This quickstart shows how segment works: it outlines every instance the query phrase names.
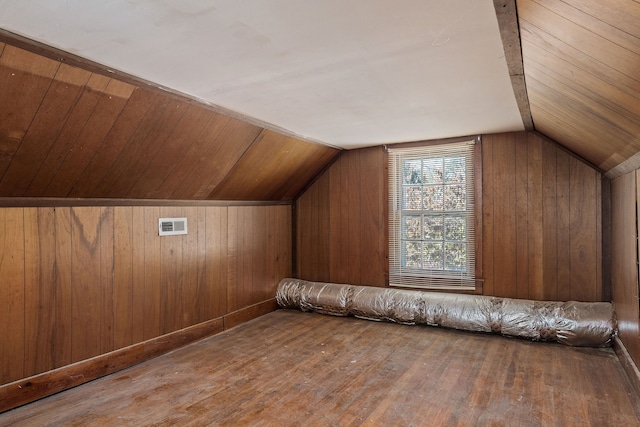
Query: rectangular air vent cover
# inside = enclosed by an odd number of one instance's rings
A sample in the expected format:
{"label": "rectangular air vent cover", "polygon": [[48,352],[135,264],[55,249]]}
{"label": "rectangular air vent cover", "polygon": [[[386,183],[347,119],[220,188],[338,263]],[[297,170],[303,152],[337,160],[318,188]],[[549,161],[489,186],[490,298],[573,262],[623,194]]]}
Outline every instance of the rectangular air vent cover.
{"label": "rectangular air vent cover", "polygon": [[159,236],[172,235],[187,234],[187,218],[159,218]]}

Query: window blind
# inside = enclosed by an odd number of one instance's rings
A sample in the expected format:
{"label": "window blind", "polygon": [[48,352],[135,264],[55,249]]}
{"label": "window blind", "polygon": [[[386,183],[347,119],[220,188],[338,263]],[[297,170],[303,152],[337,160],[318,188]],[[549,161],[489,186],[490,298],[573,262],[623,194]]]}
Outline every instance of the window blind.
{"label": "window blind", "polygon": [[389,147],[389,215],[390,253],[389,280],[391,286],[449,289],[475,289],[475,242],[474,147],[475,141],[470,141],[400,148]]}

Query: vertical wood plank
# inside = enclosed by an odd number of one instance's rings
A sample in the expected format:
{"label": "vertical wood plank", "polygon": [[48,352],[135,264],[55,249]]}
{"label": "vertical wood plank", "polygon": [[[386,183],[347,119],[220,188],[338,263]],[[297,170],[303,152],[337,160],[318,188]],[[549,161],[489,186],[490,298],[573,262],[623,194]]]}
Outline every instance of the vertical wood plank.
{"label": "vertical wood plank", "polygon": [[562,301],[566,301],[571,299],[571,257],[570,252],[571,236],[570,229],[571,225],[570,220],[570,207],[572,202],[570,191],[570,155],[562,150],[557,150],[557,157],[557,243],[557,263],[558,267],[557,274],[557,298]]}
{"label": "vertical wood plank", "polygon": [[72,260],[73,256],[73,238],[72,212],[71,208],[54,208],[55,218],[55,307],[56,313],[54,349],[54,363],[57,368],[72,363],[72,352],[73,300]]}
{"label": "vertical wood plank", "polygon": [[238,271],[239,265],[239,254],[241,246],[239,224],[239,207],[230,205],[227,209],[228,218],[227,216],[227,251],[226,268],[227,272],[226,283],[226,294],[227,298],[226,303],[227,312],[232,312],[238,309],[239,291],[240,282],[241,278]]}
{"label": "vertical wood plank", "polygon": [[529,295],[529,263],[530,259],[529,252],[529,225],[528,220],[529,180],[528,176],[529,170],[528,166],[529,162],[528,158],[529,150],[528,148],[529,142],[526,134],[520,133],[514,137],[515,149],[515,166],[514,170],[515,190],[515,231],[516,253],[515,257],[516,279],[514,284],[515,290],[515,296],[518,298],[527,299]]}
{"label": "vertical wood plank", "polygon": [[316,181],[295,202],[296,222],[296,277],[307,280],[318,280],[314,267],[316,264],[313,259],[314,251],[317,247],[314,243],[313,234],[318,228],[313,226],[314,222],[314,215],[318,214],[319,209],[313,209],[315,196],[318,193],[319,183]]}
{"label": "vertical wood plank", "polygon": [[494,213],[494,201],[495,195],[494,190],[495,186],[494,181],[493,152],[494,140],[492,136],[484,136],[482,140],[482,178],[483,182],[482,189],[482,203],[483,207],[482,212],[482,242],[483,272],[484,270],[483,294],[493,296],[494,294],[494,227],[495,220]]}
{"label": "vertical wood plank", "polygon": [[133,278],[133,207],[114,207],[114,246],[113,250],[114,262],[113,309],[114,315],[114,348],[121,348],[133,344],[133,313],[134,309],[133,294],[134,283]]}
{"label": "vertical wood plank", "polygon": [[515,283],[517,279],[516,262],[516,213],[515,208],[516,204],[515,185],[515,146],[513,134],[505,134],[494,137],[493,156],[495,194],[500,196],[494,198],[494,224],[499,224],[499,228],[494,228],[494,296],[509,297],[516,297],[516,290]]}
{"label": "vertical wood plank", "polygon": [[145,219],[145,207],[134,207],[132,210],[132,226],[133,230],[132,235],[132,292],[132,319],[133,323],[132,338],[134,343],[138,343],[145,340],[144,318],[145,296],[145,267],[146,263],[145,256],[146,252],[145,245],[146,241],[145,232],[146,228]]}
{"label": "vertical wood plank", "polygon": [[330,183],[332,198],[330,209],[331,221],[330,227],[331,239],[330,245],[331,257],[331,282],[346,283],[346,279],[348,266],[348,244],[349,240],[348,229],[348,193],[345,191],[348,186],[348,162],[347,156],[344,152],[340,158],[331,174],[331,183]]}
{"label": "vertical wood plank", "polygon": [[269,279],[273,284],[274,294],[277,284],[281,279],[292,275],[291,253],[292,249],[292,210],[290,206],[275,206],[269,209],[269,214],[267,224],[272,224],[269,233],[269,253],[271,253],[271,259],[268,265],[274,264]]}
{"label": "vertical wood plank", "polygon": [[180,267],[183,273],[183,286],[181,291],[183,300],[181,327],[182,328],[196,324],[199,316],[198,284],[200,261],[199,263],[198,244],[199,228],[200,224],[198,220],[197,208],[193,207],[185,207],[182,214],[187,218],[188,224],[188,234],[182,236],[182,263]]}
{"label": "vertical wood plank", "polygon": [[71,331],[72,349],[72,361],[80,361],[100,354],[102,341],[101,333],[102,329],[101,319],[103,294],[101,287],[100,238],[101,208],[96,207],[71,208],[72,222],[72,258],[71,262],[72,280],[72,327]]}
{"label": "vertical wood plank", "polygon": [[542,189],[543,193],[542,198],[543,220],[543,243],[544,253],[542,262],[543,268],[542,280],[544,285],[542,299],[547,300],[557,300],[558,288],[558,249],[557,226],[557,171],[556,158],[557,148],[550,142],[544,140],[542,148]]}
{"label": "vertical wood plank", "polygon": [[98,285],[101,290],[102,295],[101,300],[101,330],[100,334],[101,338],[101,353],[106,353],[114,349],[114,303],[113,299],[114,289],[113,290],[114,272],[114,228],[113,207],[100,207],[100,222],[99,237],[100,251],[99,255],[100,265],[100,281]]}
{"label": "vertical wood plank", "polygon": [[240,244],[238,256],[239,261],[238,265],[239,289],[238,295],[239,297],[237,309],[251,303],[248,301],[252,301],[254,286],[259,285],[254,282],[260,266],[260,260],[257,256],[258,248],[260,240],[259,231],[256,226],[257,218],[259,214],[259,208],[240,206],[241,215],[240,228]]}
{"label": "vertical wood plank", "polygon": [[55,265],[55,217],[53,208],[24,208],[25,237],[25,367],[25,376],[35,375],[55,368],[55,346],[56,310]]}
{"label": "vertical wood plank", "polygon": [[357,268],[347,268],[346,283],[361,284],[361,263],[362,259],[361,246],[361,217],[363,208],[361,205],[362,198],[360,189],[362,188],[361,171],[361,149],[350,153],[347,173],[348,187],[345,188],[349,202],[347,203],[348,213],[346,224],[347,228],[348,242],[347,247],[348,255],[345,259],[349,266],[354,266]]}
{"label": "vertical wood plank", "polygon": [[598,301],[601,296],[597,288],[597,263],[599,262],[596,258],[596,232],[597,228],[596,213],[600,202],[597,198],[596,183],[596,172],[573,157],[570,164],[570,181],[571,201],[570,218],[571,248],[570,252],[571,260],[571,298],[580,301]]}
{"label": "vertical wood plank", "polygon": [[[184,235],[177,235],[173,236],[164,236],[160,238],[161,253],[160,260],[161,277],[160,286],[161,318],[161,333],[165,334],[171,332],[178,330],[182,327],[183,307],[184,300],[182,292],[184,285],[184,277],[182,268],[183,258],[183,245]],[[161,217],[180,217],[184,216],[183,208],[169,207],[161,207],[160,210]]]}
{"label": "vertical wood plank", "polygon": [[[482,244],[482,236],[484,235],[483,224],[484,223],[483,212],[484,208],[483,203],[483,144],[478,140],[474,148],[474,191],[475,197],[474,201],[475,205],[474,210],[475,244],[475,275],[476,281],[475,283],[476,293],[480,294],[484,294],[484,257]],[[385,241],[388,241],[388,227]],[[384,218],[388,217],[386,209]],[[388,253],[387,255],[387,266],[388,264]],[[388,193],[385,198],[388,199]],[[388,175],[388,170],[385,174]]]}
{"label": "vertical wood plank", "polygon": [[375,286],[385,286],[386,246],[386,218],[383,204],[385,191],[384,186],[384,175],[385,169],[383,151],[382,147],[361,150],[360,161],[360,192],[361,196],[360,227],[360,264],[359,268],[361,272],[359,284]]}
{"label": "vertical wood plank", "polygon": [[263,300],[267,299],[271,296],[275,295],[277,284],[282,277],[278,277],[279,259],[279,253],[278,244],[281,237],[280,227],[281,219],[277,207],[268,207],[264,212],[265,233],[264,244],[265,262],[264,266],[265,270],[263,275],[265,283]]}
{"label": "vertical wood plank", "polygon": [[227,213],[228,209],[225,207],[207,207],[206,212],[206,276],[207,278],[206,282],[209,289],[209,299],[207,300],[208,314],[209,318],[215,318],[221,316],[227,312],[227,278],[228,256],[228,243],[229,234],[227,230]]}
{"label": "vertical wood plank", "polygon": [[527,206],[528,240],[529,269],[528,274],[529,290],[527,298],[537,300],[543,300],[545,283],[543,281],[544,270],[545,266],[543,262],[544,258],[543,232],[544,228],[543,219],[543,177],[542,173],[543,169],[543,153],[542,140],[535,134],[528,133],[528,199]]}
{"label": "vertical wood plank", "polygon": [[600,240],[602,243],[600,247],[601,252],[600,256],[602,260],[600,277],[602,290],[602,301],[612,301],[612,289],[611,272],[612,264],[611,260],[612,252],[612,205],[611,180],[606,177],[601,177],[600,186],[601,202],[600,217],[601,215]]}
{"label": "vertical wood plank", "polygon": [[595,233],[595,276],[595,288],[594,301],[606,301],[603,286],[603,250],[604,244],[602,236],[603,223],[602,208],[602,201],[603,197],[602,190],[602,176],[597,172],[593,174],[593,183],[595,187],[596,210],[595,211],[595,224],[596,228]]}
{"label": "vertical wood plank", "polygon": [[161,335],[163,330],[161,325],[164,321],[164,315],[161,311],[161,289],[162,285],[161,272],[162,267],[161,254],[161,243],[158,234],[158,220],[161,216],[159,207],[144,207],[144,285],[144,305],[143,309],[144,327],[144,339],[146,340]]}
{"label": "vertical wood plank", "polygon": [[275,295],[275,287],[272,288],[272,283],[268,276],[268,263],[273,263],[273,254],[268,251],[268,235],[272,232],[274,224],[267,224],[268,206],[259,206],[256,210],[253,223],[254,231],[253,235],[257,237],[257,241],[254,244],[254,257],[257,261],[255,264],[254,274],[252,282],[252,293],[251,304],[263,301]]}
{"label": "vertical wood plank", "polygon": [[0,276],[3,282],[0,288],[0,299],[3,303],[3,308],[0,312],[0,363],[0,384],[8,383],[23,377],[25,369],[25,301],[24,214],[21,208],[0,209]]}
{"label": "vertical wood plank", "polygon": [[330,282],[331,278],[331,257],[330,253],[331,247],[331,238],[330,240],[331,226],[330,210],[332,202],[331,187],[330,174],[325,173],[317,180],[317,194],[315,211],[317,228],[317,235],[312,244],[317,248],[315,258],[311,260],[303,260],[306,262],[312,262],[315,266],[315,280]]}
{"label": "vertical wood plank", "polygon": [[212,313],[213,312],[211,303],[213,287],[207,281],[207,207],[199,207],[195,209],[195,217],[197,225],[197,249],[196,259],[197,267],[194,301],[195,311],[193,320],[193,324],[200,323],[213,318]]}

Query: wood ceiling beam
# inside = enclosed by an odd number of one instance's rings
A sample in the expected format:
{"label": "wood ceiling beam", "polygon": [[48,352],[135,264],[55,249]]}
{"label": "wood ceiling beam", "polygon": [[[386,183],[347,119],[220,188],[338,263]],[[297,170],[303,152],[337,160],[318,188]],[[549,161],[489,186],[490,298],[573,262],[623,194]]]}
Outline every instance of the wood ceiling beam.
{"label": "wood ceiling beam", "polygon": [[518,20],[516,4],[515,0],[494,0],[494,6],[497,18],[510,77],[517,103],[523,122],[525,129],[530,131],[534,130],[534,125],[529,104],[525,79],[521,46]]}

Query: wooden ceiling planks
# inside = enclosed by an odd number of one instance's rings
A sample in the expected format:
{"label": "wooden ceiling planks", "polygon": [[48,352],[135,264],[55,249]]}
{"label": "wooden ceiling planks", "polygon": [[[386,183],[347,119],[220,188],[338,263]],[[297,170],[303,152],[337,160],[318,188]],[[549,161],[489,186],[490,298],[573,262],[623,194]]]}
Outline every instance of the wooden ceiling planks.
{"label": "wooden ceiling planks", "polygon": [[[531,92],[530,98],[532,105],[532,110],[538,111],[542,110],[552,117],[547,117],[540,113],[538,117],[547,119],[545,123],[556,122],[558,126],[574,128],[573,136],[569,135],[569,142],[564,144],[566,148],[579,153],[588,160],[595,159],[598,167],[603,170],[608,170],[617,164],[611,157],[612,153],[616,152],[623,156],[628,157],[635,154],[631,144],[618,145],[617,141],[635,141],[639,137],[631,133],[624,127],[618,125],[619,117],[604,118],[600,109],[596,110],[593,102],[589,102],[567,89],[563,92],[558,89],[557,82],[544,82],[530,77],[528,81]],[[573,138],[582,141],[589,141],[594,135],[598,135],[598,144],[591,145],[584,143],[573,144]],[[562,121],[566,125],[560,125]],[[544,126],[542,122],[539,126]]]}
{"label": "wooden ceiling planks", "polygon": [[54,144],[77,100],[91,75],[89,72],[62,64],[58,70],[22,142],[19,146],[9,166],[0,183],[0,190],[3,196],[13,196],[25,194],[27,189],[38,171],[33,165],[41,165]]}
{"label": "wooden ceiling planks", "polygon": [[224,181],[209,195],[208,199],[227,199],[232,200],[253,199],[259,194],[267,194],[269,200],[291,200],[335,157],[336,149],[314,144],[301,145],[295,138],[283,136],[265,129],[255,143],[229,173]]}
{"label": "wooden ceiling planks", "polygon": [[110,173],[106,175],[102,182],[97,188],[95,197],[130,197],[129,194],[134,190],[139,179],[145,171],[150,161],[157,155],[177,124],[183,118],[189,104],[164,97],[160,97],[151,107],[140,124],[132,135],[115,162]]}
{"label": "wooden ceiling planks", "polygon": [[69,194],[72,197],[87,197],[97,191],[97,187],[109,177],[121,153],[127,145],[157,99],[156,95],[146,91],[136,89],[132,94],[123,110],[119,119],[114,125],[105,139],[105,143],[100,146],[84,171],[80,176]]}
{"label": "wooden ceiling planks", "polygon": [[29,128],[33,118],[37,112],[40,105],[59,66],[57,62],[32,54],[25,54],[21,51],[11,46],[6,46],[0,58],[0,98],[3,102],[0,102],[0,175],[5,173]]}
{"label": "wooden ceiling planks", "polygon": [[82,130],[67,153],[65,159],[59,165],[57,172],[45,190],[43,195],[49,197],[63,197],[68,196],[73,187],[87,167],[100,147],[105,141],[110,131],[116,123],[134,88],[130,85],[114,80],[109,80],[104,92],[100,95],[98,101],[87,122],[82,125]]}
{"label": "wooden ceiling planks", "polygon": [[592,0],[568,0],[563,2],[548,0],[518,0],[517,4],[520,24],[524,65],[530,104],[536,130],[546,134],[606,172],[615,170],[616,166],[640,152],[640,80],[637,73],[640,68],[640,30],[637,24],[640,13],[640,3],[627,0],[611,0],[604,3]]}
{"label": "wooden ceiling planks", "polygon": [[0,196],[19,197],[118,198],[181,200],[223,200],[217,195],[224,195],[233,200],[262,201],[291,201],[308,182],[338,154],[338,150],[277,133],[224,114],[190,100],[181,99],[148,86],[118,80],[110,76],[94,73],[5,44],[0,44],[0,138]]}
{"label": "wooden ceiling planks", "polygon": [[229,173],[234,166],[263,130],[258,127],[249,125],[237,119],[229,118],[221,132],[214,136],[205,155],[200,157],[199,162],[191,177],[183,182],[181,186],[173,195],[181,194],[194,199],[206,199],[211,193]]}

